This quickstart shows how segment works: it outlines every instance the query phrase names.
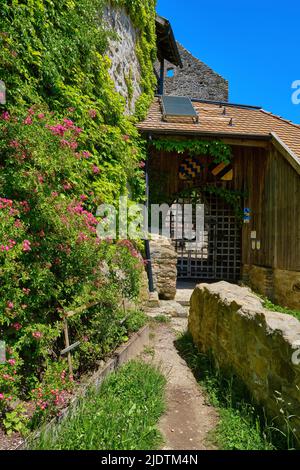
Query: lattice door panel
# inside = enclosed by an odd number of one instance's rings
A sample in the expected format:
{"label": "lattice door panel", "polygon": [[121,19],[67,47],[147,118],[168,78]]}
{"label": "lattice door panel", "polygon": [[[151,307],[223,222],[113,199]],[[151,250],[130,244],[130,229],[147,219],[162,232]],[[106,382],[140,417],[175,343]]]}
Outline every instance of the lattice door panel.
{"label": "lattice door panel", "polygon": [[[171,237],[176,250],[178,254],[178,279],[221,280],[236,281],[240,275],[240,260],[241,256],[240,247],[240,228],[237,223],[233,210],[217,197],[213,195],[209,195],[204,202],[205,212],[204,231],[198,234],[198,241],[194,240],[188,240],[185,238],[184,223],[184,208],[183,204],[189,204],[190,200],[178,200],[172,207],[170,215]],[[193,218],[192,229],[196,234],[196,220],[195,211],[193,211]]]}

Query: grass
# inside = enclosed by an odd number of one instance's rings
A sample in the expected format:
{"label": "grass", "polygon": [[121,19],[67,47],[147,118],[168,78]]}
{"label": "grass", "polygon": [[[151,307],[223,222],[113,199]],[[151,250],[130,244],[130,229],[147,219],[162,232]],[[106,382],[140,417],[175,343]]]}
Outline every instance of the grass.
{"label": "grass", "polygon": [[291,309],[274,304],[267,298],[260,295],[259,296],[263,303],[264,308],[266,308],[268,310],[286,314],[296,317],[299,321],[300,319],[300,311]]}
{"label": "grass", "polygon": [[293,448],[293,444],[287,436],[274,427],[274,422],[269,424],[262,408],[255,405],[250,396],[247,390],[237,377],[223,374],[214,365],[212,358],[199,352],[193,342],[190,334],[184,334],[177,340],[176,345],[179,352],[185,360],[193,372],[197,380],[205,390],[209,403],[217,409],[220,417],[220,421],[211,438],[220,449],[229,450],[265,450],[288,449]]}
{"label": "grass", "polygon": [[144,350],[144,354],[148,355],[152,357],[154,357],[155,353],[155,352],[154,348],[149,346],[145,346]]}
{"label": "grass", "polygon": [[32,447],[39,450],[156,450],[163,440],[157,427],[158,421],[165,409],[165,400],[164,396],[165,384],[165,378],[157,369],[140,361],[132,361],[107,378],[98,391],[91,389],[86,397],[81,399],[78,405],[71,415],[66,418],[57,426],[52,426],[50,430],[43,431],[39,439]]}
{"label": "grass", "polygon": [[153,320],[158,323],[169,323],[171,322],[171,318],[165,315],[158,315],[154,317]]}

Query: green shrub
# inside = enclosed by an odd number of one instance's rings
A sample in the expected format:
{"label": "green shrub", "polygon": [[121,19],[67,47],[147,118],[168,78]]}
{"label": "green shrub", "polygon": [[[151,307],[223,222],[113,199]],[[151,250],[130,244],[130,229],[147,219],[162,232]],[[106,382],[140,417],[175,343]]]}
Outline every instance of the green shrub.
{"label": "green shrub", "polygon": [[[6,83],[7,105],[0,105],[0,310],[0,337],[6,341],[9,362],[0,368],[0,414],[6,416],[20,399],[33,398],[36,404],[35,421],[55,408],[56,399],[50,390],[58,390],[60,396],[68,392],[69,382],[62,383],[58,370],[66,370],[65,360],[58,360],[60,351],[64,346],[62,334],[62,313],[83,305],[91,299],[99,304],[70,320],[70,340],[81,340],[81,345],[74,355],[75,370],[81,372],[101,358],[127,336],[130,326],[119,324],[122,316],[121,297],[136,298],[140,285],[140,273],[144,266],[136,247],[126,240],[116,244],[106,241],[99,242],[95,234],[97,221],[94,215],[100,202],[113,203],[131,187],[134,200],[142,200],[145,195],[143,165],[145,157],[144,143],[134,125],[136,118],[124,115],[125,101],[115,90],[109,75],[110,62],[105,54],[108,38],[112,33],[103,28],[102,9],[106,2],[101,0],[3,0],[1,4],[0,33],[0,79]],[[153,96],[154,84],[153,63],[155,59],[155,12],[153,0],[119,2],[114,3],[126,7],[139,33],[138,55],[141,63],[143,95],[138,106],[144,113]]]}
{"label": "green shrub", "polygon": [[[90,358],[94,360],[106,354],[122,340],[124,334],[118,326],[121,298],[135,299],[139,292],[141,271],[144,265],[141,257],[130,241],[120,241],[116,244],[109,241],[100,241],[96,235],[97,220],[89,210],[95,206],[94,192],[85,190],[92,185],[97,176],[94,170],[95,164],[89,162],[88,154],[80,141],[81,129],[68,117],[58,122],[48,113],[31,107],[24,117],[15,117],[5,113],[0,121],[2,137],[0,141],[1,162],[0,192],[7,197],[0,199],[0,268],[1,272],[0,297],[0,332],[10,351],[10,358],[15,360],[18,367],[14,379],[2,369],[0,379],[5,382],[2,394],[1,405],[4,411],[9,408],[11,394],[26,398],[39,382],[44,380],[44,372],[56,360],[62,345],[62,313],[93,301],[99,303],[97,310],[86,312],[70,322],[71,336],[80,339],[88,332],[93,331],[89,345],[93,353]],[[78,358],[79,371],[82,363],[91,365],[91,360],[86,362],[88,352],[86,344]]]}

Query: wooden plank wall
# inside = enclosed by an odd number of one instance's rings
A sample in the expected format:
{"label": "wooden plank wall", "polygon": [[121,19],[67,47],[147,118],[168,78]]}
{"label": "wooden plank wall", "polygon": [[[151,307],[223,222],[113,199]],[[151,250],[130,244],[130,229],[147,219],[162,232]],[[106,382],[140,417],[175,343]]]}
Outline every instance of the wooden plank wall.
{"label": "wooden plank wall", "polygon": [[[242,260],[243,264],[255,265],[265,267],[300,271],[300,177],[280,153],[270,144],[269,148],[233,146],[234,181],[221,184],[234,189],[247,191],[248,195],[244,202],[244,206],[251,209],[252,215],[250,224],[244,224],[242,230]],[[170,154],[162,152],[153,152],[150,159],[150,176],[153,185],[167,195],[176,194],[183,189],[185,184],[178,177],[179,166],[186,155]],[[261,243],[261,250],[252,250],[251,237],[251,231],[257,231],[257,238]],[[206,179],[207,175],[203,172],[203,183]],[[204,164],[207,157],[200,157]],[[153,183],[154,178],[158,178],[157,184]]]}
{"label": "wooden plank wall", "polygon": [[[242,258],[243,264],[255,265],[265,267],[297,271],[300,270],[300,219],[299,215],[300,195],[300,177],[280,153],[271,146],[269,150],[245,148],[238,148],[234,149],[235,161],[237,166],[235,183],[238,187],[241,183],[240,178],[244,180],[244,186],[250,196],[245,201],[245,205],[251,209],[252,213],[251,224],[243,226]],[[261,250],[252,250],[251,231],[257,231],[257,238],[261,243]]]}

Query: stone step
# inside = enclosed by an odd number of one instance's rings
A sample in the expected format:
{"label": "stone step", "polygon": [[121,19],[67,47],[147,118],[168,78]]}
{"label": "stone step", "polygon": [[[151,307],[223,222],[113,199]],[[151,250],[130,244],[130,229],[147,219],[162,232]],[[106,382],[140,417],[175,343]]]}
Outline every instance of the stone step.
{"label": "stone step", "polygon": [[174,301],[168,301],[160,300],[159,303],[159,307],[152,308],[148,308],[147,307],[146,312],[150,317],[154,317],[162,315],[169,316],[167,317],[187,318],[189,313],[189,308],[183,306],[177,302],[173,300]]}
{"label": "stone step", "polygon": [[181,306],[185,307],[189,307],[190,305],[190,301],[188,300],[182,300],[178,299],[177,301]]}
{"label": "stone step", "polygon": [[160,307],[160,303],[158,293],[156,292],[151,292],[150,291],[148,300],[147,305],[148,308],[158,308]]}
{"label": "stone step", "polygon": [[194,289],[187,288],[185,289],[177,289],[176,295],[175,298],[176,302],[185,307],[189,307],[190,305],[190,299],[194,290]]}

